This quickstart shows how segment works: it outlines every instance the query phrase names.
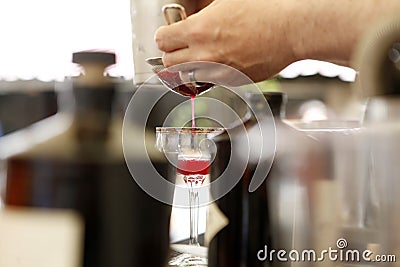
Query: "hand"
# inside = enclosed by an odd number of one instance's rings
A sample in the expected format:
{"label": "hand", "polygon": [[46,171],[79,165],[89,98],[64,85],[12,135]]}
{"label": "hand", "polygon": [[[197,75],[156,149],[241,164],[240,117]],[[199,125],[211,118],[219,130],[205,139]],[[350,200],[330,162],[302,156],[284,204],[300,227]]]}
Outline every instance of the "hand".
{"label": "hand", "polygon": [[[296,60],[288,36],[290,17],[290,1],[274,0],[216,0],[204,9],[182,21],[166,26],[160,27],[156,33],[156,41],[160,50],[164,51],[163,61],[165,66],[169,67],[180,63],[196,61],[211,61],[226,64],[235,68],[246,74],[254,81],[261,81],[276,74],[285,67]],[[213,80],[213,78],[198,77],[203,80]]]}
{"label": "hand", "polygon": [[[248,75],[254,81],[261,81],[274,75],[288,65],[298,60],[305,59],[313,59],[329,61],[349,66],[352,55],[363,36],[370,28],[391,16],[397,17],[400,11],[400,0],[377,1],[373,0],[354,1],[350,0],[309,0],[305,1],[291,0],[216,0],[207,7],[183,21],[167,26],[160,27],[156,34],[156,39],[159,49],[165,52],[163,59],[164,63],[167,67],[185,62],[198,61],[211,61],[229,65]],[[202,72],[197,71],[196,76],[200,80],[221,80],[221,78],[205,77],[200,76]]]}

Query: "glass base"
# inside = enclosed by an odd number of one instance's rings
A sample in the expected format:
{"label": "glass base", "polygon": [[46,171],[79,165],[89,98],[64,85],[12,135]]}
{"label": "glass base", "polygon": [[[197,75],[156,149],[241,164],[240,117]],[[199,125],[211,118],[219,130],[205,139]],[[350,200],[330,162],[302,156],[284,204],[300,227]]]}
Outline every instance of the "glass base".
{"label": "glass base", "polygon": [[173,251],[173,257],[169,259],[168,266],[193,266],[191,267],[200,266],[208,266],[207,255],[207,251],[208,251],[206,247],[190,245],[175,244],[170,246]]}

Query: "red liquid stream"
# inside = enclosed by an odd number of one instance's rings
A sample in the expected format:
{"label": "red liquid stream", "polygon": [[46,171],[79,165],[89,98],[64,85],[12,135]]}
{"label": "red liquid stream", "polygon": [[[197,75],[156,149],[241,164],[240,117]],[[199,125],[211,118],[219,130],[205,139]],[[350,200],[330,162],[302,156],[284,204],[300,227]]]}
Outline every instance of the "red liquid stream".
{"label": "red liquid stream", "polygon": [[195,103],[194,99],[195,101],[195,95],[191,95],[190,97],[191,99],[192,115],[192,127],[193,129],[196,128],[195,121],[195,117],[194,112],[195,108],[194,107]]}
{"label": "red liquid stream", "polygon": [[195,123],[194,110],[194,97],[208,90],[213,87],[213,83],[196,82],[198,83],[188,83],[182,84],[182,81],[179,72],[171,72],[166,70],[162,70],[157,73],[158,76],[163,83],[170,89],[184,96],[190,96],[191,100],[192,110],[192,128],[196,127]]}

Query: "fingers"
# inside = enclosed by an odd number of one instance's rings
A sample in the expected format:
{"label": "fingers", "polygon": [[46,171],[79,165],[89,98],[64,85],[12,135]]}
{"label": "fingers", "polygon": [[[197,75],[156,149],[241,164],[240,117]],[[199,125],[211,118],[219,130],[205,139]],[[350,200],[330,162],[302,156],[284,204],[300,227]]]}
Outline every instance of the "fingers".
{"label": "fingers", "polygon": [[179,64],[188,62],[201,61],[209,61],[218,62],[220,61],[215,55],[208,47],[200,47],[192,43],[187,47],[169,52],[165,52],[162,59],[165,67],[170,67]]}
{"label": "fingers", "polygon": [[[201,82],[211,83],[224,86],[240,86],[246,84],[252,83],[249,77],[248,77],[239,71],[229,66],[223,64],[212,62],[202,62],[191,62],[175,65],[169,68],[168,67],[168,71],[176,72],[180,73],[181,80],[185,83],[194,81]],[[193,72],[190,74],[188,73]]]}
{"label": "fingers", "polygon": [[155,36],[155,40],[160,50],[166,52],[170,52],[188,47],[188,40],[185,28],[185,21],[181,21],[167,26],[162,26],[156,31]]}
{"label": "fingers", "polygon": [[193,61],[197,61],[194,57],[192,49],[189,49],[189,47],[181,49],[171,52],[163,54],[163,62],[165,67],[168,67],[176,65],[181,63]]}
{"label": "fingers", "polygon": [[253,83],[250,79],[242,73],[235,69],[223,64],[216,63],[212,63],[211,67],[209,63],[204,63],[203,67],[201,63],[199,67],[191,71],[193,72],[192,76],[196,81],[203,82],[211,83],[227,87],[232,86],[240,86],[246,84]]}

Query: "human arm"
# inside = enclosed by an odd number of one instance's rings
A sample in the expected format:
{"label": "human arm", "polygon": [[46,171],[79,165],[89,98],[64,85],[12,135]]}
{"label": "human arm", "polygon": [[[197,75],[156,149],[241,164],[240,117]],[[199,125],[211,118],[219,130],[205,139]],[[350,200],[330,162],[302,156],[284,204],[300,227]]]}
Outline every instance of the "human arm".
{"label": "human arm", "polygon": [[400,1],[396,0],[285,0],[216,0],[207,7],[183,21],[167,26],[161,27],[156,34],[156,40],[160,49],[165,52],[163,59],[167,67],[185,62],[196,61],[212,61],[227,64],[243,72],[255,81],[261,81],[274,75],[291,63],[303,59],[313,59],[324,60],[348,65],[355,48],[365,32],[381,20],[394,14],[398,14],[400,9]]}

